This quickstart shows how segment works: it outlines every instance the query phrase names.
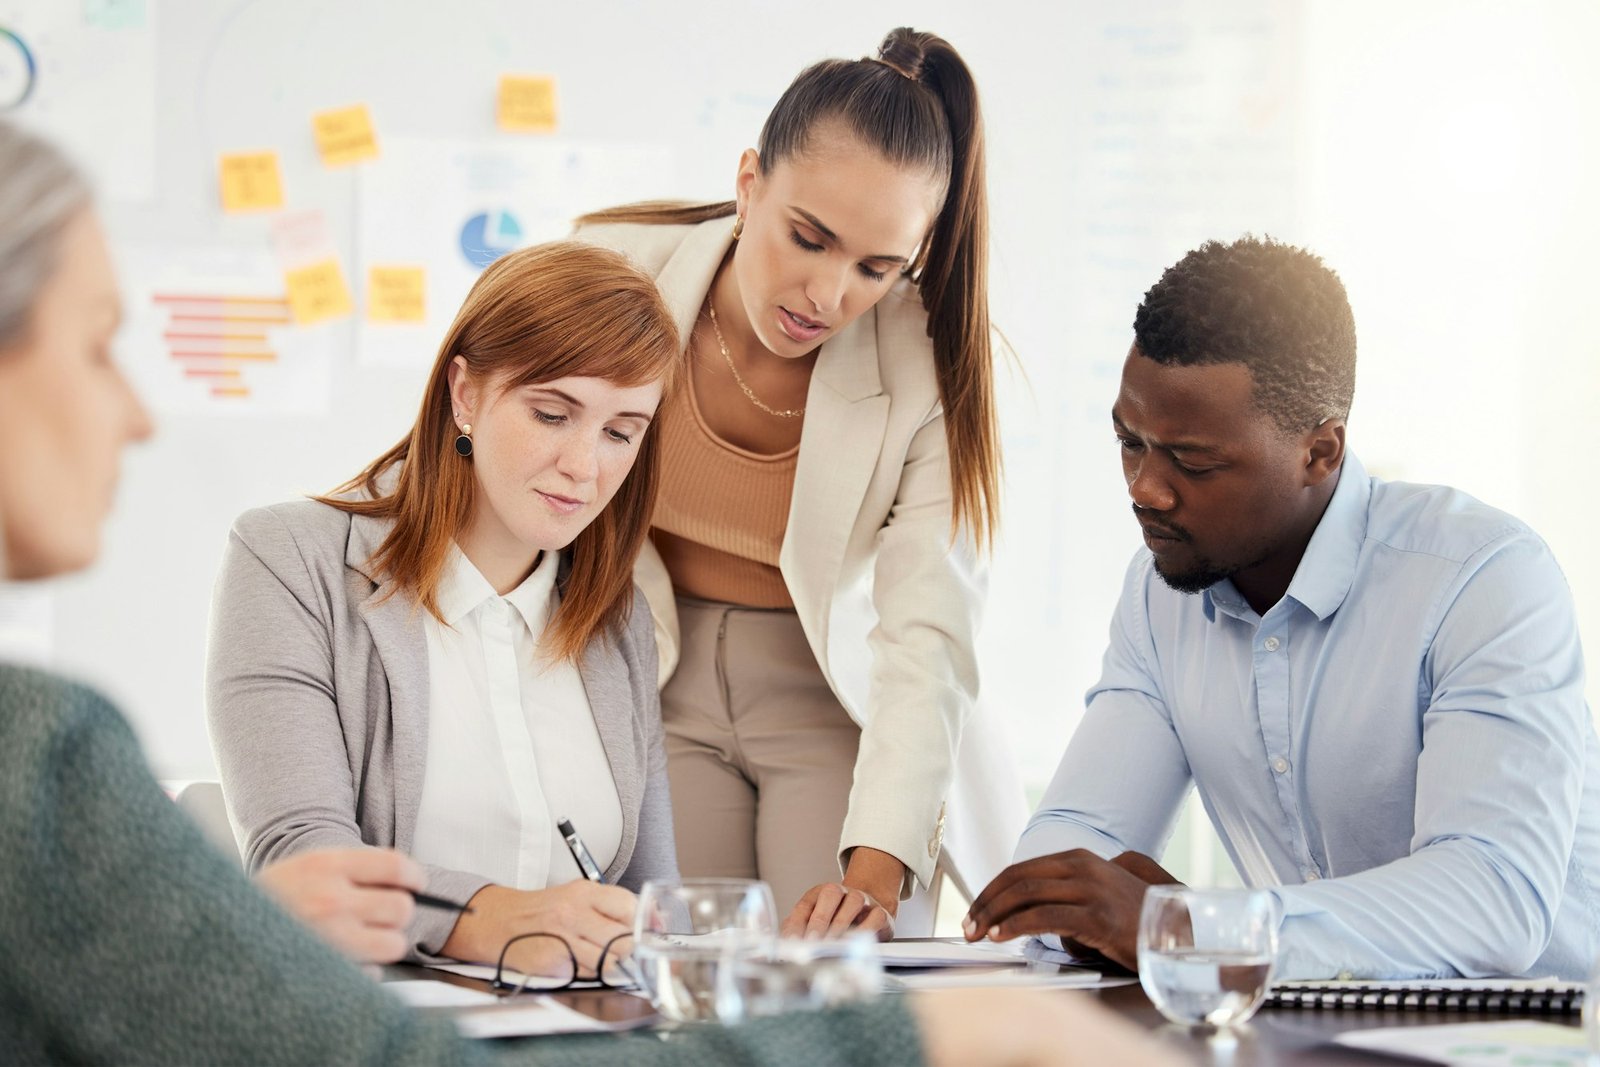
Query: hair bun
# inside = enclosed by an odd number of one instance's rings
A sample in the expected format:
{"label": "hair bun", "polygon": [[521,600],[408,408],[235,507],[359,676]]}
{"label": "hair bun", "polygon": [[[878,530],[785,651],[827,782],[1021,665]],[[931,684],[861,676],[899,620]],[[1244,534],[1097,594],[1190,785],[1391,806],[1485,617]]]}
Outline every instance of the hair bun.
{"label": "hair bun", "polygon": [[908,27],[900,27],[890,32],[880,46],[876,60],[891,68],[912,81],[920,81],[925,59],[925,39],[928,35],[920,33]]}

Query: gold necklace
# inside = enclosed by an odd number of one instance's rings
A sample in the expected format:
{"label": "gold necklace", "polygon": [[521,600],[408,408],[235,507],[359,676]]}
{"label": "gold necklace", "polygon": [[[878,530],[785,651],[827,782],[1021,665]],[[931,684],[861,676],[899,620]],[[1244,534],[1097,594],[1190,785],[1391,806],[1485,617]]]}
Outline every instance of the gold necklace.
{"label": "gold necklace", "polygon": [[714,307],[708,295],[707,304],[710,319],[719,348],[737,384],[751,403],[768,414],[781,418],[796,418],[804,415],[806,408],[776,410],[761,401],[740,375],[733,362],[718,323]]}

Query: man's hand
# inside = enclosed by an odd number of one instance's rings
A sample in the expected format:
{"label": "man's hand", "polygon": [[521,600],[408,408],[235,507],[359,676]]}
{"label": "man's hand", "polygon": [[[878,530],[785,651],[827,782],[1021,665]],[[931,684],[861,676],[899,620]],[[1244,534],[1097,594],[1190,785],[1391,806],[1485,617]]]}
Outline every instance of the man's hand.
{"label": "man's hand", "polygon": [[1146,888],[1152,884],[1169,884],[1177,882],[1153,860],[1129,851],[1110,862],[1086,850],[1078,849],[1016,863],[1005,870],[976,898],[963,925],[969,942],[986,937],[999,942],[1026,935],[1050,933],[1060,935],[1072,951],[1076,946],[1093,950],[1130,969],[1136,969],[1136,946],[1139,917]]}

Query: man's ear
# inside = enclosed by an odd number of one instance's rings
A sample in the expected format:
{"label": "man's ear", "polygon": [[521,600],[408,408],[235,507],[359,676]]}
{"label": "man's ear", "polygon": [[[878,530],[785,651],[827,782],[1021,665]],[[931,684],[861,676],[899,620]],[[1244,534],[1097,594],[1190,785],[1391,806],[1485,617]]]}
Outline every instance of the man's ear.
{"label": "man's ear", "polygon": [[1345,451],[1346,424],[1344,418],[1330,418],[1319,424],[1307,433],[1305,440],[1306,465],[1305,474],[1305,483],[1307,487],[1319,485],[1341,468]]}

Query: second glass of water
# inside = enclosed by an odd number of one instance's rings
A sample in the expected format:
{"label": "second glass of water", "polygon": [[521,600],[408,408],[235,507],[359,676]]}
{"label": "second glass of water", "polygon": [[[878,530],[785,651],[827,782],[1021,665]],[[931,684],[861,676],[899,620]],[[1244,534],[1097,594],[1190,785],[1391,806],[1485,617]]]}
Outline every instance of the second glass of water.
{"label": "second glass of water", "polygon": [[1193,889],[1181,886],[1152,886],[1144,897],[1137,943],[1139,976],[1144,989],[1160,1012],[1175,1024],[1226,1027],[1244,1022],[1258,1009],[1269,987],[1277,948],[1281,913],[1276,898],[1266,891]]}
{"label": "second glass of water", "polygon": [[730,969],[745,956],[771,956],[778,928],[774,899],[766,883],[744,879],[689,879],[669,882],[649,881],[641,888],[635,921],[633,954],[645,990],[659,1013],[675,1022],[719,1020],[725,1014],[719,1007],[719,993],[726,1000]]}

